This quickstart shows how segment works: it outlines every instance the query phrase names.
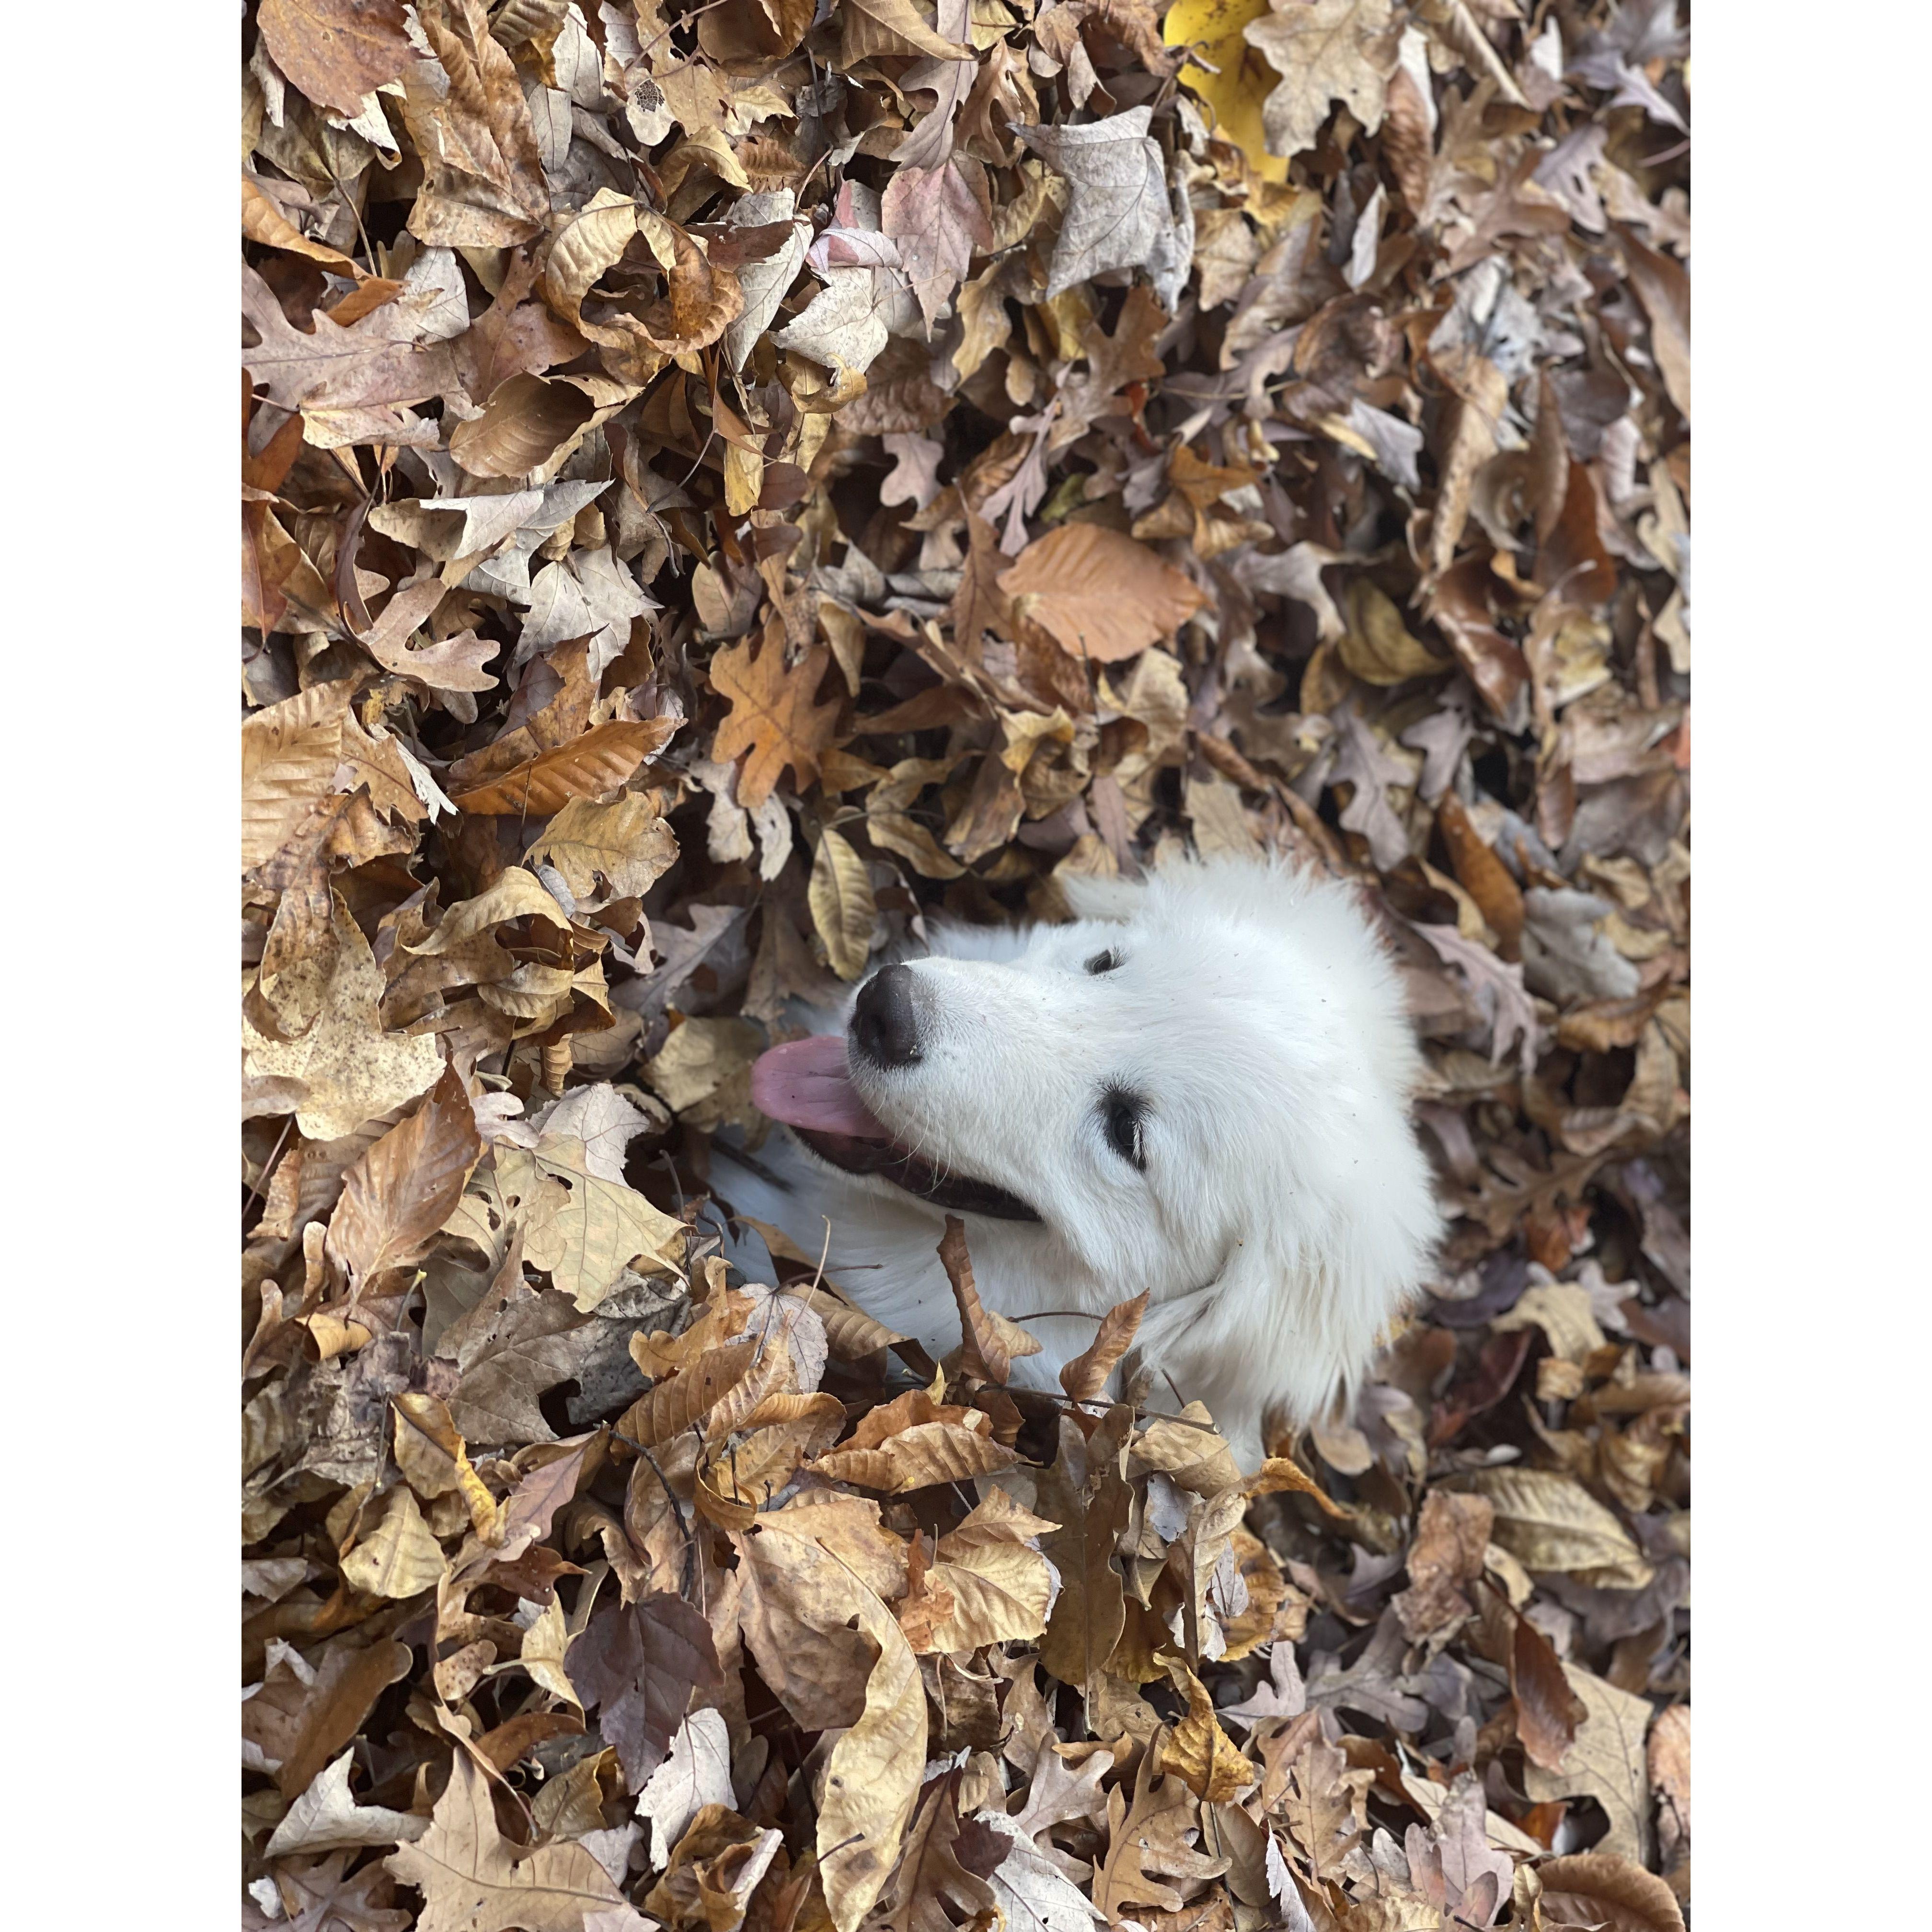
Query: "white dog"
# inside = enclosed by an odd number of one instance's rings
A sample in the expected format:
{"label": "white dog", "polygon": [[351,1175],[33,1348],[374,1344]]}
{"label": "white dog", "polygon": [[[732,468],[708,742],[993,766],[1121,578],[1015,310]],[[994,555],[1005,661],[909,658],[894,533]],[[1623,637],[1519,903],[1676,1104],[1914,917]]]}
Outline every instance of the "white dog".
{"label": "white dog", "polygon": [[1133,1356],[1154,1370],[1156,1404],[1202,1399],[1246,1468],[1259,1463],[1268,1435],[1318,1419],[1357,1387],[1383,1332],[1424,1274],[1441,1222],[1406,1106],[1420,1065],[1396,972],[1348,889],[1262,863],[1219,862],[1172,868],[1142,884],[1070,880],[1076,922],[1012,929],[944,928],[929,956],[877,970],[814,1036],[771,1048],[754,1069],[754,1104],[785,1127],[756,1157],[762,1173],[722,1174],[728,1200],[817,1255],[831,1222],[827,1274],[873,1316],[943,1354],[961,1340],[954,1301],[935,1251],[948,1210],[962,1215],[982,1300],[1039,1337],[1042,1352],[1014,1362],[1014,1380],[1054,1390],[1060,1367],[1091,1343],[1099,1315],[1144,1289],[1150,1296]]}

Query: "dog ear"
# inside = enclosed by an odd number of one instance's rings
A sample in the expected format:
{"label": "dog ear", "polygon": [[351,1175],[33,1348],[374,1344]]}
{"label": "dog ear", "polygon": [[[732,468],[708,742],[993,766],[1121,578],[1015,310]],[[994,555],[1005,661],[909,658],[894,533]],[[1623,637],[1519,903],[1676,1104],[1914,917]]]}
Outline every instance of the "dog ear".
{"label": "dog ear", "polygon": [[1056,881],[1075,918],[1121,922],[1132,918],[1147,889],[1143,882],[1122,878],[1104,878],[1096,876],[1062,873]]}

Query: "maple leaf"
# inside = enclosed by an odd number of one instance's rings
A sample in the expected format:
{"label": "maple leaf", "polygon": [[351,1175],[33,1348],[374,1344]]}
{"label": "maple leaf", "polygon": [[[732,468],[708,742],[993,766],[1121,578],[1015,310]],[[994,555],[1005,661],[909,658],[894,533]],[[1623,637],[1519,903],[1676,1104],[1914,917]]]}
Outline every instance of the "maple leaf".
{"label": "maple leaf", "polygon": [[[425,1932],[580,1932],[586,1911],[626,1905],[622,1895],[591,1853],[580,1844],[553,1844],[517,1856],[496,1827],[488,1782],[469,1753],[459,1749],[452,1764],[448,1786],[434,1808],[429,1831],[384,1861],[387,1870],[422,1893],[424,1906],[417,1924]],[[632,1912],[629,1922],[640,1930],[645,1922]]]}
{"label": "maple leaf", "polygon": [[966,274],[974,250],[991,248],[994,238],[990,219],[960,162],[950,159],[937,167],[902,166],[882,197],[883,232],[897,242],[900,257],[929,329]]}
{"label": "maple leaf", "polygon": [[787,667],[782,638],[768,627],[761,645],[755,649],[749,640],[716,653],[710,665],[712,686],[730,700],[731,710],[718,728],[710,755],[721,763],[748,752],[739,776],[739,800],[748,809],[755,809],[770,794],[788,764],[801,788],[817,778],[818,754],[832,743],[840,706],[837,698],[819,703],[817,694],[830,658],[827,649],[814,645],[796,666]]}
{"label": "maple leaf", "polygon": [[1246,43],[1260,50],[1282,79],[1263,104],[1262,116],[1270,153],[1290,158],[1315,144],[1332,99],[1343,101],[1370,134],[1382,124],[1388,79],[1395,68],[1400,31],[1394,19],[1393,0],[1270,0],[1273,11],[1244,28]]}

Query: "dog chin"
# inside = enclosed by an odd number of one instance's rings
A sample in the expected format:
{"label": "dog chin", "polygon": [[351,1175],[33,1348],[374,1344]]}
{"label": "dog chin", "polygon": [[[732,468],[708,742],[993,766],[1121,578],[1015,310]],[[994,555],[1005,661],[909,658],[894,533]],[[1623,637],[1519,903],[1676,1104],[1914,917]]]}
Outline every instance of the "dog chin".
{"label": "dog chin", "polygon": [[946,1212],[1011,1221],[1039,1223],[1042,1218],[1031,1204],[992,1182],[952,1172],[944,1173],[898,1143],[795,1126],[788,1129],[808,1154],[844,1175],[864,1181],[877,1181]]}

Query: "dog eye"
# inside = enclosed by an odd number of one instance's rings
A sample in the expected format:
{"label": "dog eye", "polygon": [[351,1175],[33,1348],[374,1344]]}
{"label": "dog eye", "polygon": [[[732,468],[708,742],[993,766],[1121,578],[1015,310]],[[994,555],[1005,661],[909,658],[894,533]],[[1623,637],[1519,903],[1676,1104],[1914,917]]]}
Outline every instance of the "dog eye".
{"label": "dog eye", "polygon": [[1100,975],[1112,972],[1118,969],[1123,962],[1117,950],[1109,948],[1090,958],[1085,963],[1085,970],[1090,975]]}
{"label": "dog eye", "polygon": [[1145,1161],[1142,1127],[1142,1103],[1138,1096],[1122,1088],[1110,1088],[1103,1094],[1101,1116],[1106,1138],[1113,1150],[1138,1171],[1144,1172]]}

